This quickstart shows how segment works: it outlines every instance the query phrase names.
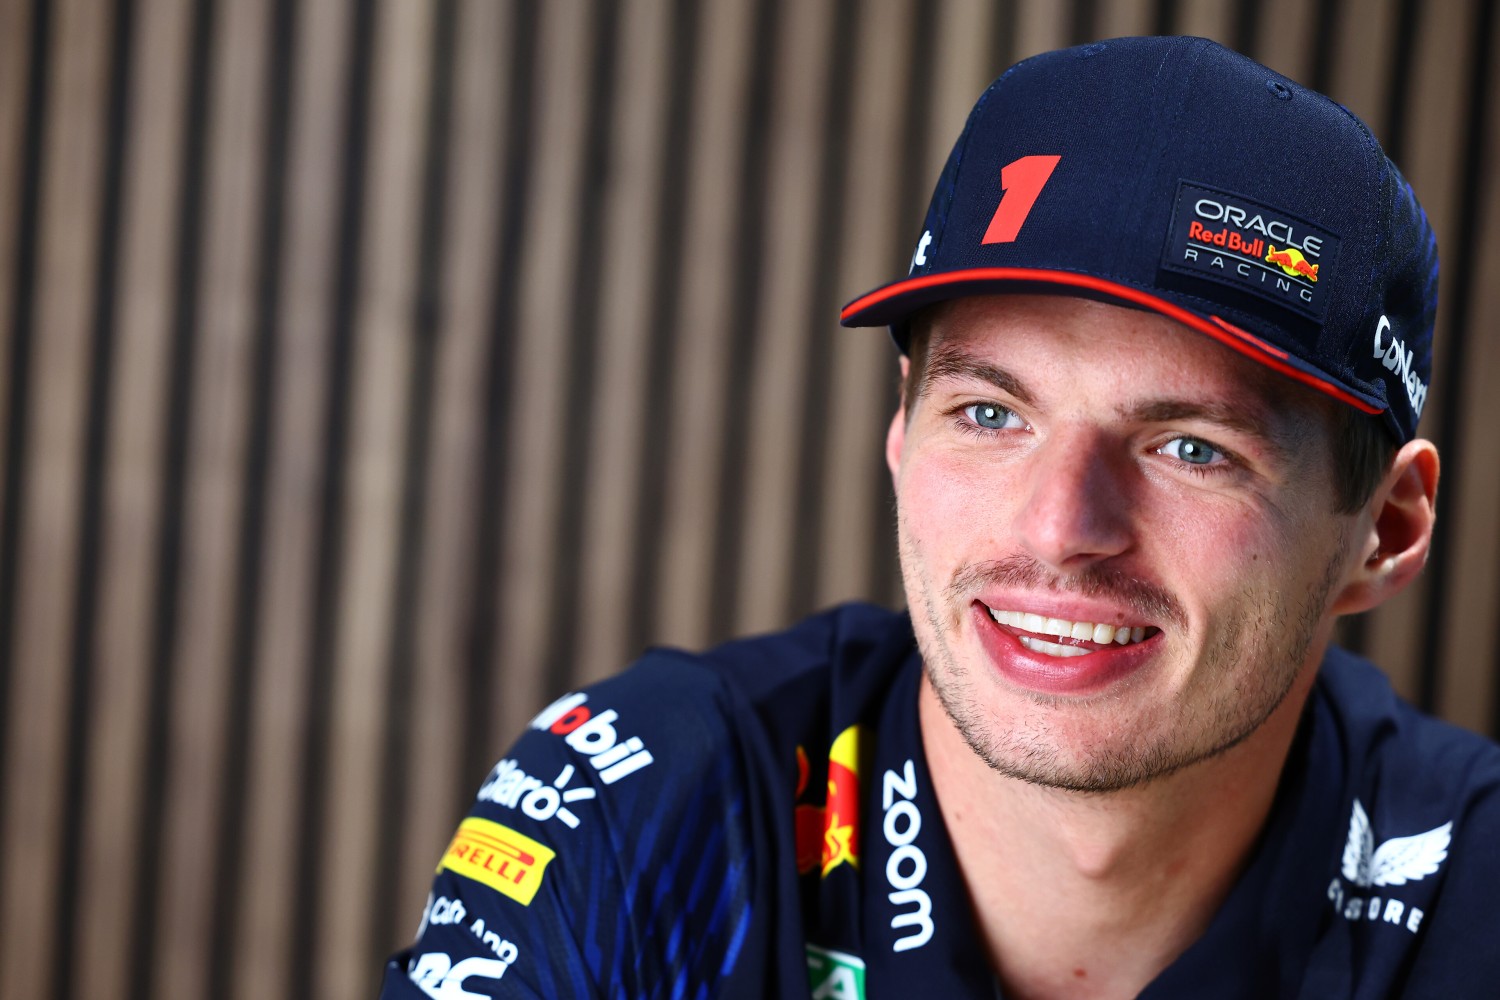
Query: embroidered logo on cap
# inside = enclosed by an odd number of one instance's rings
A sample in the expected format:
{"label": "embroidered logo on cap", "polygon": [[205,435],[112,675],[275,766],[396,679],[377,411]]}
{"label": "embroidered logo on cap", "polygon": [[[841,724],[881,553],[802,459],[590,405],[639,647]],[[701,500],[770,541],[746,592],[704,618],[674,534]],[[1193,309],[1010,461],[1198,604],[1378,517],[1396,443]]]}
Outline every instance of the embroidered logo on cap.
{"label": "embroidered logo on cap", "polygon": [[1329,267],[1336,261],[1340,238],[1305,221],[1249,199],[1184,181],[1180,183],[1161,267],[1174,271],[1213,280],[1284,305],[1319,322],[1327,309]]}

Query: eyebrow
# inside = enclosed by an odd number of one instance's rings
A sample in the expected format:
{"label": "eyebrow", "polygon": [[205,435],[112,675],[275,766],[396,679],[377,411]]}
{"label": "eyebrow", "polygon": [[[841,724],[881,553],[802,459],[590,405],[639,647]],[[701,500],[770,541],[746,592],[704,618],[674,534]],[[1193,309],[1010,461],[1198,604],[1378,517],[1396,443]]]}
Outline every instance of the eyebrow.
{"label": "eyebrow", "polygon": [[948,380],[980,381],[996,387],[1024,404],[1034,405],[1035,398],[1018,377],[997,365],[982,361],[952,345],[937,344],[932,346],[916,394],[918,398],[925,396],[934,384]]}

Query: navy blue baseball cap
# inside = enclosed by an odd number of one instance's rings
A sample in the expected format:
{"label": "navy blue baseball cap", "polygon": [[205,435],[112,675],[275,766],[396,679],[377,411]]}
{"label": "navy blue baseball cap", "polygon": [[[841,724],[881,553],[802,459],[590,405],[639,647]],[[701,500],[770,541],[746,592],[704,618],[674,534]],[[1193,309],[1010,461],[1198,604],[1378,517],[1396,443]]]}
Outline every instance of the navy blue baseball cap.
{"label": "navy blue baseball cap", "polygon": [[937,183],[907,277],[860,296],[841,311],[843,326],[888,326],[905,352],[913,313],[934,303],[961,296],[1022,291],[1073,294],[1160,313],[1367,414],[1379,414],[1400,443],[1414,437],[1429,385],[1438,270],[1436,238],[1410,186],[1360,119],[1335,102],[1205,38],[1120,38],[1036,56],[1014,66],[989,87],[974,107]]}

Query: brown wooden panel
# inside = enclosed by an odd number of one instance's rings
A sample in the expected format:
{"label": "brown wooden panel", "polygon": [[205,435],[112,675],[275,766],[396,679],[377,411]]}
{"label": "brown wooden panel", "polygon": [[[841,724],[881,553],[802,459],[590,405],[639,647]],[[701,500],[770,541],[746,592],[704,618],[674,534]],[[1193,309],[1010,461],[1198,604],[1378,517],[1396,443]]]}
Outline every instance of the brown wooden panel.
{"label": "brown wooden panel", "polygon": [[80,997],[118,994],[130,971],[130,928],[140,888],[136,864],[142,803],[139,792],[147,737],[151,606],[158,535],[162,453],[161,426],[168,366],[181,125],[189,15],[188,0],[150,0],[137,8],[131,83],[120,273],[115,311],[116,335],[103,516],[99,618],[94,650],[97,683],[91,720],[90,791],[84,815],[84,830],[76,988]]}
{"label": "brown wooden panel", "polygon": [[[32,16],[31,5],[24,0],[4,0],[0,5],[0,204],[5,224],[0,226],[0,325],[0,385],[9,385],[10,376],[12,321],[18,260],[16,247],[24,156]],[[5,467],[9,408],[8,404],[0,407],[0,469]],[[4,516],[5,495],[0,491],[0,517]]]}
{"label": "brown wooden panel", "polygon": [[618,64],[610,139],[610,178],[601,226],[604,274],[599,294],[596,388],[572,405],[585,407],[589,415],[587,436],[569,446],[585,450],[591,471],[585,482],[586,507],[580,533],[582,583],[578,601],[569,613],[589,623],[579,631],[573,683],[582,683],[617,672],[636,652],[628,648],[629,602],[620,598],[629,591],[634,570],[625,544],[638,516],[641,471],[636,458],[650,429],[646,420],[645,388],[651,279],[660,262],[653,257],[653,228],[660,212],[660,181],[666,139],[672,11],[667,3],[655,0],[622,9]]}
{"label": "brown wooden panel", "polygon": [[[802,395],[801,363],[818,245],[816,235],[820,207],[814,182],[827,138],[822,113],[827,54],[833,45],[834,4],[790,4],[784,12],[777,48],[768,170],[769,209],[762,323],[746,418],[756,425],[745,460],[751,492],[741,542],[739,569],[746,583],[735,623],[740,631],[765,631],[784,625],[792,566],[788,532],[796,517],[796,448],[808,402]],[[831,318],[825,335],[833,335]]]}
{"label": "brown wooden panel", "polygon": [[66,731],[66,681],[72,653],[77,518],[92,282],[91,265],[97,219],[102,105],[111,18],[91,3],[54,4],[41,226],[26,467],[10,704],[9,743],[5,750],[7,801],[3,803],[7,851],[3,860],[5,892],[0,915],[0,993],[17,996],[43,995],[52,969],[56,899],[52,881],[58,866]]}
{"label": "brown wooden panel", "polygon": [[371,125],[364,207],[367,238],[363,241],[352,390],[353,400],[347,458],[349,480],[337,530],[344,532],[338,638],[333,682],[327,819],[317,869],[326,899],[317,947],[312,995],[332,1000],[368,996],[372,985],[362,914],[369,912],[388,889],[372,877],[378,828],[371,813],[382,797],[382,732],[403,482],[402,473],[414,335],[413,280],[416,275],[427,91],[430,80],[432,4],[393,4],[380,7],[375,41]]}
{"label": "brown wooden panel", "polygon": [[416,609],[417,650],[406,812],[403,851],[385,889],[395,916],[385,950],[393,950],[412,936],[430,883],[430,871],[457,822],[451,776],[475,769],[483,762],[459,760],[461,743],[455,724],[467,695],[464,668],[468,652],[467,593],[474,578],[474,549],[469,530],[474,521],[476,455],[481,445],[482,375],[497,232],[502,110],[506,104],[508,79],[494,52],[506,50],[508,23],[502,7],[483,0],[468,0],[458,8],[458,40],[452,158],[449,166],[448,243],[431,445],[431,475],[427,489],[427,535]]}
{"label": "brown wooden panel", "polygon": [[755,3],[711,5],[701,13],[698,100],[691,134],[694,148],[687,202],[686,253],[680,288],[680,329],[671,415],[673,448],[662,517],[668,526],[661,553],[661,585],[657,596],[655,640],[688,647],[706,643],[712,576],[723,569],[712,564],[719,500],[715,472],[724,416],[721,409],[727,346],[721,333],[729,323],[730,265],[738,251],[740,235],[734,230],[738,169],[743,154],[744,110],[747,101]]}
{"label": "brown wooden panel", "polygon": [[328,327],[340,185],[339,142],[345,120],[344,80],[349,58],[349,6],[342,4],[299,4],[287,221],[287,246],[278,334],[280,356],[270,469],[259,654],[256,663],[252,713],[250,770],[246,788],[248,829],[241,894],[231,905],[241,906],[234,983],[241,999],[289,995],[289,923],[304,894],[295,883],[297,784],[305,760],[304,691],[313,589],[314,554],[319,533],[318,498],[324,472],[319,448],[324,420]]}
{"label": "brown wooden panel", "polygon": [[215,21],[208,116],[201,261],[191,389],[177,632],[170,655],[175,656],[165,811],[157,988],[169,997],[204,994],[212,919],[218,903],[212,897],[216,817],[206,805],[217,801],[222,771],[221,753],[232,623],[236,530],[240,514],[249,340],[252,332],[255,254],[253,244],[260,143],[267,2],[228,4]]}
{"label": "brown wooden panel", "polygon": [[[542,5],[537,123],[530,225],[523,242],[519,327],[514,331],[517,372],[514,398],[508,402],[510,451],[515,458],[506,487],[512,491],[503,560],[498,663],[505,679],[497,691],[494,718],[498,732],[517,733],[543,699],[542,666],[546,652],[548,608],[555,568],[550,552],[562,484],[557,473],[560,452],[577,444],[561,440],[560,413],[565,402],[562,391],[568,365],[566,326],[574,278],[578,177],[585,126],[590,33],[584,5]],[[510,664],[528,665],[510,672]]]}

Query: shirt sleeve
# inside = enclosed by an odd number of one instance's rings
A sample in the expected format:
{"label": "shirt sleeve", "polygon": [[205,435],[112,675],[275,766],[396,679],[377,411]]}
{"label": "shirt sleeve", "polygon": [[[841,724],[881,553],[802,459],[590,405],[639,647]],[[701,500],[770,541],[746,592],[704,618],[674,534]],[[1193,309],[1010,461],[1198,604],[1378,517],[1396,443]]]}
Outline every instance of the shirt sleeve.
{"label": "shirt sleeve", "polygon": [[747,943],[765,940],[754,869],[756,831],[751,820],[745,758],[737,749],[724,691],[711,672],[659,653],[619,677],[565,696],[543,710],[491,772],[440,858],[415,943],[388,961],[381,997],[386,1000],[506,997],[599,997],[756,995],[743,958]]}

